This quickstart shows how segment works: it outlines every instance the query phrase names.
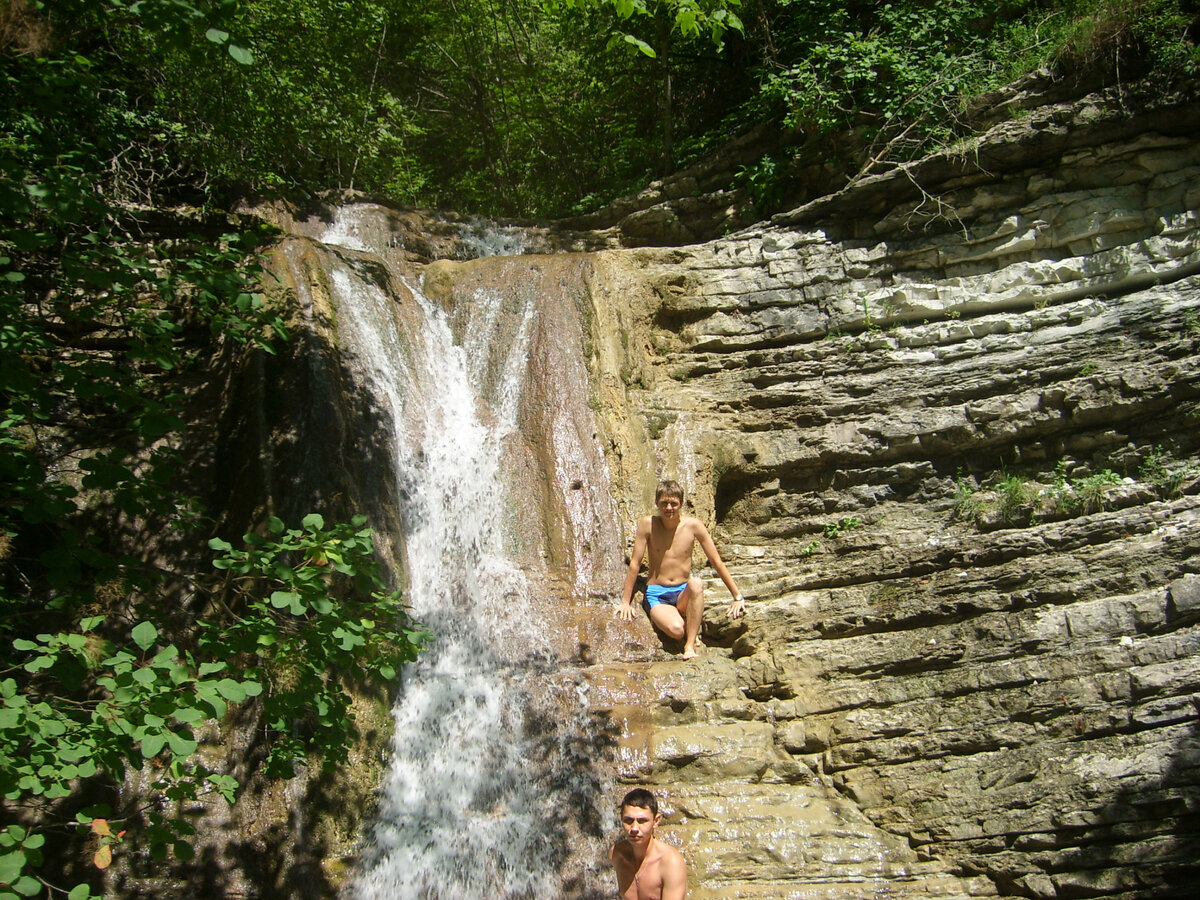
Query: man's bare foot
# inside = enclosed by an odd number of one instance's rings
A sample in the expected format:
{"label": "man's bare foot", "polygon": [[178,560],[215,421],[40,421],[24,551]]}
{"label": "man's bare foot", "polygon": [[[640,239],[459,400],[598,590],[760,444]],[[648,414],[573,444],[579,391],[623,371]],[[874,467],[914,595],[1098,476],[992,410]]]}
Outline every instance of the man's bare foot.
{"label": "man's bare foot", "polygon": [[681,658],[684,660],[688,660],[697,657],[697,651],[695,647],[684,647]]}

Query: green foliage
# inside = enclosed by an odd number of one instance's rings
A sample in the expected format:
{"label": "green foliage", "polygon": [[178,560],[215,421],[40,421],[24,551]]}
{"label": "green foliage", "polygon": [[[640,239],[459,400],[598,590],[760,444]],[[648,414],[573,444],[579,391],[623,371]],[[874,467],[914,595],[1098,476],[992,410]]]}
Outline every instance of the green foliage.
{"label": "green foliage", "polygon": [[858,528],[861,524],[860,518],[855,517],[844,517],[836,522],[826,523],[823,528],[823,532],[826,537],[832,539],[836,539],[844,532]]}
{"label": "green foliage", "polygon": [[1154,487],[1163,498],[1177,497],[1186,482],[1196,478],[1200,471],[1196,464],[1191,462],[1174,460],[1162,446],[1158,445],[1146,453],[1139,469],[1139,477]]}
{"label": "green foliage", "polygon": [[1195,5],[1174,0],[1077,0],[1066,7],[1062,16],[1049,18],[1043,39],[1051,45],[1048,58],[1061,67],[1082,68],[1101,68],[1126,77],[1151,69],[1165,79],[1194,76],[1200,66],[1200,52],[1194,43],[1189,43],[1186,36],[1197,20]]}
{"label": "green foliage", "polygon": [[996,490],[999,500],[999,512],[1002,520],[1008,522],[1017,518],[1031,507],[1034,495],[1033,490],[1027,480],[1014,474],[1005,474],[996,485]]}
{"label": "green foliage", "polygon": [[975,98],[1030,71],[1052,64],[1066,69],[1103,64],[1116,74],[1153,68],[1169,78],[1196,73],[1197,50],[1185,37],[1193,16],[1179,0],[1080,0],[1051,7],[1036,0],[897,0],[884,4],[846,4],[828,0],[776,0],[777,19],[773,20],[774,53],[766,60],[760,106],[781,113],[786,124],[807,134],[853,131],[873,142],[873,161],[907,159],[935,144],[944,144],[972,130],[964,115]]}
{"label": "green foliage", "polygon": [[[1113,489],[1130,481],[1112,469],[1106,468],[1084,474],[1071,474],[1072,464],[1064,458],[1058,462],[1049,477],[1029,479],[1013,474],[1001,474],[990,491],[977,491],[973,483],[960,475],[955,481],[954,518],[980,523],[990,515],[1005,523],[1030,517],[1101,512],[1109,506]],[[1200,468],[1190,462],[1173,460],[1159,445],[1144,454],[1138,477],[1165,498],[1178,496],[1188,481],[1196,478]]]}
{"label": "green foliage", "polygon": [[970,480],[960,474],[955,481],[955,490],[953,498],[954,517],[959,520],[966,521],[976,521],[984,509],[984,504],[980,498],[976,489]]}
{"label": "green foliage", "polygon": [[[743,32],[743,24],[734,9],[742,6],[741,0],[547,0],[547,6],[562,5],[569,9],[581,9],[589,7],[610,7],[614,15],[623,23],[637,16],[667,19],[682,36],[693,38],[706,35],[719,47],[728,31]],[[622,40],[644,55],[655,59],[657,53],[649,43],[632,34],[622,34]]]}
{"label": "green foliage", "polygon": [[414,158],[410,142],[421,130],[394,89],[390,53],[408,29],[394,3],[329,0],[283,3],[272,0],[243,0],[232,20],[253,52],[255,65],[197,65],[197,57],[205,48],[191,45],[162,49],[145,33],[134,46],[153,86],[156,109],[178,125],[174,144],[183,158],[223,185],[272,193],[311,194],[329,188],[364,188],[403,201],[413,201],[426,187],[427,171]]}
{"label": "green foliage", "polygon": [[783,177],[786,168],[770,155],[765,155],[754,163],[741,167],[734,179],[734,185],[746,190],[756,209],[763,213],[768,212],[776,207],[781,197],[785,182]]}
{"label": "green foliage", "polygon": [[780,3],[792,13],[782,30],[790,63],[770,73],[764,86],[764,98],[783,107],[787,124],[812,133],[866,124],[879,129],[902,118],[931,132],[948,129],[959,111],[960,98],[992,83],[999,70],[993,45],[995,25],[1012,15],[1012,4],[999,0],[908,0],[880,5],[845,4],[824,0],[807,3]]}
{"label": "green foliage", "polygon": [[1080,508],[1086,512],[1095,512],[1105,509],[1107,490],[1123,481],[1122,477],[1110,469],[1104,469],[1098,472],[1077,478],[1071,478],[1067,476],[1068,464],[1066,460],[1060,460],[1055,469],[1052,483],[1048,495],[1056,507],[1068,511]]}
{"label": "green foliage", "polygon": [[216,657],[231,657],[239,674],[266,685],[263,717],[273,736],[266,770],[273,775],[291,776],[293,763],[313,751],[320,752],[325,766],[333,767],[345,760],[354,728],[345,682],[392,683],[401,664],[413,660],[427,636],[409,625],[398,592],[385,591],[377,573],[372,538],[364,517],[326,527],[321,515],[310,514],[299,529],[287,529],[279,518],[269,518],[266,537],[252,532],[244,535],[245,549],[237,550],[220,538],[211,539],[209,546],[220,553],[212,564],[230,575],[221,602],[231,613],[226,622],[202,624],[200,647]]}
{"label": "green foliage", "polygon": [[[238,785],[231,776],[213,772],[198,761],[195,727],[226,716],[229,706],[260,696],[271,741],[267,774],[291,776],[294,763],[315,752],[327,768],[343,762],[355,729],[344,680],[393,682],[399,665],[414,658],[427,636],[409,625],[397,593],[382,590],[370,532],[362,518],[326,528],[321,516],[306,516],[303,528],[288,530],[279,519],[270,519],[267,536],[247,534],[248,549],[239,551],[219,538],[209,542],[219,553],[213,565],[230,573],[223,600],[237,609],[221,620],[203,622],[195,647],[188,651],[163,640],[153,620],[141,620],[126,630],[97,616],[83,618],[75,630],[14,639],[11,676],[0,680],[0,794],[8,801],[49,811],[43,803],[69,796],[79,779],[105,779],[118,785],[128,769],[140,770],[154,760],[154,790],[173,805],[214,791],[233,803]],[[191,824],[163,808],[145,811],[145,843],[154,859],[191,858]],[[36,867],[40,860],[14,849],[0,865]],[[86,825],[109,810],[95,808],[80,820]],[[121,637],[102,636],[102,626]]]}
{"label": "green foliage", "polygon": [[1121,476],[1109,469],[1105,469],[1099,472],[1086,476],[1073,483],[1073,487],[1086,511],[1093,512],[1105,509],[1105,498],[1108,488],[1120,484],[1122,480]]}
{"label": "green foliage", "polygon": [[[272,231],[206,206],[168,215],[145,206],[179,188],[178,125],[151,107],[140,63],[171,52],[243,71],[248,48],[225,21],[237,13],[233,3],[195,4],[173,0],[91,3],[23,4],[7,23],[19,22],[27,52],[0,46],[0,613],[0,801],[13,824],[0,834],[0,898],[60,892],[75,900],[90,897],[88,886],[60,887],[41,867],[45,834],[91,833],[95,868],[105,868],[127,832],[110,830],[106,807],[77,811],[64,801],[81,789],[113,795],[131,768],[150,773],[161,804],[116,812],[153,859],[190,859],[193,827],[178,809],[208,792],[234,799],[238,783],[200,762],[198,729],[223,718],[231,703],[261,702],[272,742],[272,771],[287,772],[290,760],[318,751],[330,765],[343,756],[353,725],[338,678],[389,679],[423,640],[379,582],[371,539],[362,522],[330,526],[311,516],[299,533],[279,527],[255,546],[255,554],[272,560],[272,571],[231,583],[225,595],[229,616],[209,620],[197,635],[186,619],[184,597],[202,595],[201,585],[186,572],[163,570],[130,553],[130,534],[195,530],[201,513],[182,487],[176,454],[183,438],[184,382],[218,351],[217,342],[250,343],[268,352],[286,333],[279,313],[257,292],[262,273],[257,249]],[[288,651],[302,655],[304,697],[280,688]],[[253,591],[273,581],[304,599],[279,609]]]}

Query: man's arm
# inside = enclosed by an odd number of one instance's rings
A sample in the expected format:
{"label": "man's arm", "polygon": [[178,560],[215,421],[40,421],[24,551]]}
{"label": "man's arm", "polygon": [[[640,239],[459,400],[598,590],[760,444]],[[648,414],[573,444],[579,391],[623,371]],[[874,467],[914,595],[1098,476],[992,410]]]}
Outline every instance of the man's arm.
{"label": "man's arm", "polygon": [[662,878],[662,887],[661,900],[684,900],[687,888],[686,865],[681,854],[671,846],[665,844],[663,856],[660,862],[660,871]]}
{"label": "man's arm", "polygon": [[635,538],[623,588],[621,602],[617,614],[622,621],[633,621],[632,597],[639,570],[648,545],[651,524],[648,516],[638,521],[635,532]]}
{"label": "man's arm", "polygon": [[709,563],[716,572],[728,590],[733,600],[726,613],[728,618],[737,618],[743,615],[745,602],[722,559],[708,531],[702,522],[696,519],[696,538],[707,558]]}

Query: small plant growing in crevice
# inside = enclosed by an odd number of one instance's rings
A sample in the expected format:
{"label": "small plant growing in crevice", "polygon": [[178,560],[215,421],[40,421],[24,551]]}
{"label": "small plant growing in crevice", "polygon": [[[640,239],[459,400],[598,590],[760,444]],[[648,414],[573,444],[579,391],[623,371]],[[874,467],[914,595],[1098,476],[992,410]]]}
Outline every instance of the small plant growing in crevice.
{"label": "small plant growing in crevice", "polygon": [[1086,512],[1097,512],[1106,508],[1106,494],[1108,489],[1123,482],[1121,476],[1108,468],[1096,473],[1085,477],[1073,482],[1073,487]]}
{"label": "small plant growing in crevice", "polygon": [[866,332],[873,334],[879,333],[881,328],[871,315],[868,299],[865,295],[862,299],[863,322]]}
{"label": "small plant growing in crevice", "polygon": [[758,213],[763,214],[773,211],[781,201],[786,182],[786,164],[782,164],[769,155],[765,155],[755,162],[741,167],[734,177],[734,185],[745,190]]}
{"label": "small plant growing in crevice", "polygon": [[999,501],[999,510],[1002,520],[1008,522],[1019,517],[1032,506],[1033,492],[1028,481],[1016,475],[1005,475],[996,486],[996,490]]}
{"label": "small plant growing in crevice", "polygon": [[1067,476],[1068,460],[1062,459],[1056,464],[1052,484],[1048,492],[1048,497],[1054,508],[1069,511],[1078,506],[1079,499]]}
{"label": "small plant growing in crevice", "polygon": [[954,518],[963,521],[974,521],[984,512],[984,504],[972,482],[966,477],[960,474],[956,479],[953,500]]}
{"label": "small plant growing in crevice", "polygon": [[804,546],[799,552],[799,556],[806,558],[813,555],[819,548],[819,541],[813,540]]}
{"label": "small plant growing in crevice", "polygon": [[1161,497],[1168,498],[1178,496],[1185,482],[1200,473],[1196,466],[1172,460],[1169,454],[1160,444],[1147,453],[1139,469],[1139,479],[1153,485]]}
{"label": "small plant growing in crevice", "polygon": [[852,530],[860,526],[861,522],[859,518],[855,517],[844,517],[836,522],[826,523],[823,528],[824,535],[828,538],[836,540],[842,532]]}

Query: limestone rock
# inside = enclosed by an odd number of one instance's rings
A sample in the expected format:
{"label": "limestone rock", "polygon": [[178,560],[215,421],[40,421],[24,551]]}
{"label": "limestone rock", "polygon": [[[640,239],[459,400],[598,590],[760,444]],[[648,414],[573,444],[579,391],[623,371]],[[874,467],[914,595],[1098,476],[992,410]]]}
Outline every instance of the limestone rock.
{"label": "limestone rock", "polygon": [[[1200,198],[1200,147],[1191,136],[1200,104],[1152,102],[1134,116],[1100,96],[999,125],[972,156],[926,159],[731,236],[679,250],[603,255],[628,288],[603,311],[641,329],[626,358],[593,359],[600,380],[616,365],[641,374],[608,397],[605,418],[615,435],[627,420],[670,422],[622,448],[622,466],[681,480],[749,602],[744,620],[724,619],[724,586],[709,572],[703,663],[651,662],[644,694],[608,692],[625,732],[618,778],[657,787],[668,799],[667,834],[686,849],[696,898],[1007,895],[1040,898],[1186,896],[1199,878],[1197,810],[1200,806]],[[623,506],[648,510],[650,477],[631,484]],[[599,687],[632,664],[609,659],[588,674]]]}

